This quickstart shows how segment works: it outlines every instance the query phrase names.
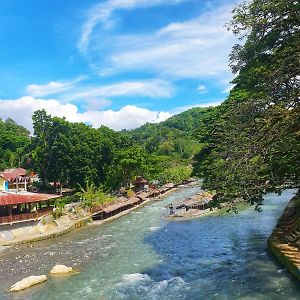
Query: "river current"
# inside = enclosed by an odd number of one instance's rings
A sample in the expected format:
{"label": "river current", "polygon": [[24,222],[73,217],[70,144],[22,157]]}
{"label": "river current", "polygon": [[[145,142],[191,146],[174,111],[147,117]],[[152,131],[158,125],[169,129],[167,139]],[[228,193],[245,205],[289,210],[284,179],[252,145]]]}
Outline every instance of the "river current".
{"label": "river current", "polygon": [[[254,212],[252,207],[241,209],[238,214],[219,213],[189,220],[171,221],[164,218],[167,213],[166,205],[171,202],[175,203],[200,191],[199,187],[183,188],[161,201],[155,201],[116,220],[99,226],[87,226],[60,237],[37,243],[15,247],[0,253],[0,299],[73,299],[131,299],[206,299],[275,299],[300,300],[300,284],[290,276],[288,272],[276,263],[268,253],[266,247],[266,241],[288,201],[295,191],[287,190],[280,196],[273,194],[266,195],[262,213]],[[55,264],[64,264],[80,269],[80,274],[62,277],[48,277],[47,282],[21,292],[13,294],[7,292],[7,288],[17,281],[31,275],[47,274]]]}

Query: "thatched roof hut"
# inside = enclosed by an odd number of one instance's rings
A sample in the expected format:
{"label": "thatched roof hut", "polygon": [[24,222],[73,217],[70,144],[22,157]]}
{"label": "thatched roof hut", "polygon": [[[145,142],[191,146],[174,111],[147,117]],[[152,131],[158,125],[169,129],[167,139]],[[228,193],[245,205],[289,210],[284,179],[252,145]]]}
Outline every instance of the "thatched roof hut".
{"label": "thatched roof hut", "polygon": [[175,208],[179,208],[186,207],[193,209],[204,209],[211,200],[212,202],[214,194],[207,192],[203,191],[191,197],[186,199]]}
{"label": "thatched roof hut", "polygon": [[135,180],[134,179],[133,184],[136,189],[140,189],[145,187],[146,184],[147,186],[148,182],[148,181],[141,176],[137,176]]}

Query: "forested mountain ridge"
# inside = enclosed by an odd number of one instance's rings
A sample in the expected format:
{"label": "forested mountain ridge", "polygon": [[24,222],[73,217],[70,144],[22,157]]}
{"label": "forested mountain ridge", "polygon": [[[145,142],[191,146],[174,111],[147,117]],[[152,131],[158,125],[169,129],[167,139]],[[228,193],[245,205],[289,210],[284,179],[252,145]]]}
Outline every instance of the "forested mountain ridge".
{"label": "forested mountain ridge", "polygon": [[169,128],[172,128],[180,130],[183,132],[188,134],[194,136],[195,129],[196,130],[197,130],[206,123],[208,119],[211,119],[211,116],[216,109],[215,107],[209,107],[205,108],[199,107],[196,107],[189,109],[179,114],[173,116],[169,118],[165,121],[160,123],[160,124]]}
{"label": "forested mountain ridge", "polygon": [[174,132],[187,134],[194,137],[194,132],[200,128],[213,113],[216,109],[216,107],[208,107],[204,108],[200,107],[194,107],[180,113],[172,116],[166,120],[159,123],[147,123],[138,128],[128,131],[129,132],[137,136],[141,133],[146,133],[148,128],[154,128],[158,130],[161,128],[166,128],[170,130],[174,130]]}
{"label": "forested mountain ridge", "polygon": [[171,117],[165,121],[158,123],[148,123],[134,130],[128,131],[128,135],[134,142],[143,144],[146,150],[150,153],[156,152],[159,154],[171,154],[178,155],[184,159],[191,159],[193,155],[199,151],[201,147],[200,143],[206,138],[203,136],[207,134],[207,129],[210,125],[215,115],[218,108],[212,107],[205,108],[195,107]]}

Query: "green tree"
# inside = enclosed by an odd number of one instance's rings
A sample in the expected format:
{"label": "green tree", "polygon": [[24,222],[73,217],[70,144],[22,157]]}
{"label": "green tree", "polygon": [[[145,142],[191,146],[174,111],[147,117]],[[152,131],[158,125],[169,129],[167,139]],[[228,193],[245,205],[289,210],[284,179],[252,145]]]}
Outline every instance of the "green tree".
{"label": "green tree", "polygon": [[103,189],[103,186],[96,187],[93,183],[89,183],[87,180],[86,185],[84,189],[81,185],[80,189],[76,194],[80,199],[83,207],[89,209],[93,207],[105,204],[109,197],[106,195]]}
{"label": "green tree", "polygon": [[300,12],[299,1],[271,0],[254,0],[236,7],[233,12],[233,19],[229,26],[238,37],[245,42],[234,46],[230,59],[230,63],[234,72],[239,73],[233,82],[235,86],[226,101],[220,106],[218,119],[213,124],[210,138],[195,158],[194,173],[204,177],[204,186],[211,189],[216,189],[219,200],[241,197],[248,201],[260,203],[265,192],[269,190],[276,189],[286,183],[299,184],[299,178],[299,130],[300,52],[299,42],[300,38]]}
{"label": "green tree", "polygon": [[108,180],[110,181],[114,188],[122,186],[125,187],[129,187],[130,183],[136,176],[141,175],[145,172],[146,164],[146,155],[145,151],[141,147],[137,146],[132,146],[121,150],[117,150],[115,154],[114,160],[110,168]]}
{"label": "green tree", "polygon": [[13,120],[8,118],[4,123],[1,119],[0,122],[0,156],[1,158],[0,163],[0,167],[2,170],[6,168],[12,168],[22,166],[26,163],[26,156],[27,148],[30,142],[29,131],[23,127],[19,125]]}

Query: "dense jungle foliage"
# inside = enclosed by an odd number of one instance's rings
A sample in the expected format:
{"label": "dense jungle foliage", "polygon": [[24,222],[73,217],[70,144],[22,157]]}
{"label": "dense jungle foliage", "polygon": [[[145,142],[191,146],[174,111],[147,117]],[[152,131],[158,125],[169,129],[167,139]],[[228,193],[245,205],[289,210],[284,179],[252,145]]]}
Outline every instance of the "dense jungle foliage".
{"label": "dense jungle foliage", "polygon": [[279,190],[288,185],[298,186],[300,177],[300,66],[300,1],[272,0],[255,0],[238,6],[234,9],[232,22],[227,26],[240,38],[241,43],[234,46],[230,58],[230,64],[233,70],[237,75],[233,82],[235,85],[228,98],[219,108],[219,113],[208,140],[208,144],[197,154],[194,172],[204,178],[204,187],[217,190],[218,201],[241,197],[246,200],[260,204],[264,193],[270,190]]}
{"label": "dense jungle foliage", "polygon": [[11,119],[7,119],[5,122],[0,119],[0,158],[1,156],[0,165],[0,170],[3,170],[7,168],[12,168],[19,165],[23,160],[23,158],[26,152],[27,147],[30,143],[29,136],[29,131],[23,127],[17,124]]}

